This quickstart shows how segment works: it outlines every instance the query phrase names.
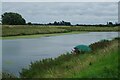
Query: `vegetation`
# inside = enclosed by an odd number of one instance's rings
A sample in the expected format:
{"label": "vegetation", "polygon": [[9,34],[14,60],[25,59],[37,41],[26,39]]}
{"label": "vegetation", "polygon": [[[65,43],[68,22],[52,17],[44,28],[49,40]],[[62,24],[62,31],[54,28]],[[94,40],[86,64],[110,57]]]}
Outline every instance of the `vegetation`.
{"label": "vegetation", "polygon": [[97,27],[89,26],[91,27],[79,26],[44,26],[30,25],[3,25],[2,28],[2,37],[15,36],[31,35],[41,34],[41,35],[45,34],[49,34],[62,33],[78,32],[85,31],[83,32],[88,31],[86,32],[90,31],[88,32],[97,31],[119,31],[118,26],[114,27]]}
{"label": "vegetation", "polygon": [[[31,64],[28,69],[22,69],[22,71],[20,73],[20,78],[118,78],[119,74],[120,74],[118,70],[118,42],[120,39],[120,38],[116,38],[111,41],[105,40],[104,40],[94,43],[90,45],[91,47],[94,51],[89,53],[79,54],[75,54],[67,53],[62,55],[57,58],[51,58],[45,59],[31,63]],[[3,73],[3,78],[18,78],[14,76],[14,75],[6,73]],[[97,45],[100,43],[104,45],[100,48],[98,47],[102,45]],[[96,46],[97,47],[92,47],[92,46]],[[97,48],[96,50],[93,48]]]}
{"label": "vegetation", "polygon": [[2,14],[2,21],[1,21],[3,25],[40,25],[44,26],[45,25],[50,26],[48,25],[61,26],[93,26],[104,27],[104,26],[108,27],[119,26],[120,24],[120,23],[118,23],[116,22],[115,24],[111,22],[107,22],[107,24],[88,24],[90,25],[86,24],[78,24],[72,25],[71,22],[62,21],[64,20],[57,22],[59,21],[55,21],[52,23],[43,24],[39,23],[34,23],[30,22],[26,23],[26,21],[19,13],[9,12],[4,12],[6,13]]}
{"label": "vegetation", "polygon": [[17,77],[10,73],[4,73],[6,72],[2,73],[2,77],[5,78],[17,78]]}
{"label": "vegetation", "polygon": [[[52,58],[44,59],[40,61],[35,61],[37,62],[31,63],[29,69],[22,69],[22,71],[20,73],[20,77],[23,78],[72,78],[70,77],[75,78],[118,78],[118,45],[118,39],[120,38],[117,38],[111,41],[107,41],[107,42],[104,40],[97,43],[89,45],[92,46],[94,45],[97,48],[99,48],[99,46],[95,44],[97,44],[102,43],[104,48],[97,49],[98,50],[93,49],[94,51],[95,52],[80,54],[76,54],[78,55],[67,53],[62,55],[57,58],[53,59]],[[93,47],[91,48],[95,48],[95,47]]]}
{"label": "vegetation", "polygon": [[22,16],[20,14],[11,12],[5,12],[2,16],[2,24],[5,25],[22,25],[26,24],[26,22],[24,18],[22,18]]}
{"label": "vegetation", "polygon": [[22,38],[26,39],[25,38],[29,39],[36,38],[46,37],[55,36],[66,35],[75,34],[86,33],[88,32],[70,32],[68,33],[60,33],[48,34],[42,34],[30,35],[26,35],[16,36],[12,36],[2,37],[0,38],[4,40],[5,39],[24,39]]}
{"label": "vegetation", "polygon": [[[87,52],[75,54],[71,53],[62,54],[62,55],[56,58],[51,58],[40,60],[41,61],[31,62],[31,63],[28,69],[22,69],[20,73],[20,78],[118,78],[118,77],[120,73],[118,70],[118,41],[120,40],[119,38],[115,38],[115,39],[111,41],[107,40],[103,40],[92,44],[88,46],[93,50],[91,52]],[[119,27],[120,24],[114,24],[111,22],[107,22],[107,25],[81,25],[79,24],[73,25],[69,22],[62,21],[60,22],[55,21],[54,23],[42,24],[37,24],[37,25],[30,22],[28,22],[27,25],[25,20],[20,14],[11,12],[7,12],[2,15],[2,25],[3,23],[2,30],[2,37],[17,36],[32,35],[41,34],[39,35],[62,33],[78,32],[85,31],[83,32],[108,31],[119,31],[118,27]],[[8,73],[2,73],[2,77],[5,78],[15,78],[17,77],[13,75]]]}
{"label": "vegetation", "polygon": [[[91,44],[90,46],[93,52],[100,49],[104,49],[106,47],[110,44],[110,41],[108,40],[100,40],[102,41],[96,42]],[[101,45],[101,43],[102,43],[102,44]],[[99,47],[98,48],[98,46],[99,46]]]}
{"label": "vegetation", "polygon": [[58,22],[56,21],[53,23],[49,23],[46,25],[58,25],[61,26],[59,25],[67,26],[71,26],[71,23],[69,22],[62,21]]}

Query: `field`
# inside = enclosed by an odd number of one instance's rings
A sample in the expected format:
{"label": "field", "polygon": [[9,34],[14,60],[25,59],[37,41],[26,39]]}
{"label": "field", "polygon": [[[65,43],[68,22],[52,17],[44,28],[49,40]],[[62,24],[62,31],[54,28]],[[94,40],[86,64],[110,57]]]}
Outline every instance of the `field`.
{"label": "field", "polygon": [[90,32],[95,31],[93,32],[98,31],[119,31],[118,28],[118,26],[114,27],[105,27],[107,26],[103,27],[99,27],[89,26],[90,27],[86,26],[39,26],[35,25],[37,26],[33,25],[3,25],[2,28],[2,37],[5,37],[18,36],[33,35],[39,35],[37,34],[41,35],[46,34],[51,34],[64,33],[79,32]]}
{"label": "field", "polygon": [[[29,67],[29,69],[22,69],[22,71],[20,73],[20,78],[118,78],[119,74],[118,69],[118,42],[119,38],[117,38],[111,41],[105,41],[105,40],[94,43],[90,45],[92,47],[93,51],[89,53],[81,54],[73,54],[67,53],[62,55],[57,58],[53,59],[52,58],[46,59],[32,63],[31,64]],[[3,77],[5,77],[4,75]]]}

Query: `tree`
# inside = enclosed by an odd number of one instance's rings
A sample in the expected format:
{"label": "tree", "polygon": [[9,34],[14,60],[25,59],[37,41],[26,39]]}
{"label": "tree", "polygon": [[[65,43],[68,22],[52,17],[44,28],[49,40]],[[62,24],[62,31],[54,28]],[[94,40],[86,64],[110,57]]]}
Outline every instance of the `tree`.
{"label": "tree", "polygon": [[58,25],[58,22],[56,21],[55,20],[54,25]]}
{"label": "tree", "polygon": [[111,22],[109,22],[109,25],[113,25],[113,23]]}
{"label": "tree", "polygon": [[26,23],[29,25],[32,25],[32,23],[30,22]]}
{"label": "tree", "polygon": [[108,27],[109,26],[112,26],[114,24],[111,22],[107,22]]}
{"label": "tree", "polygon": [[[58,22],[56,21],[52,24],[51,22],[51,25],[61,25],[70,26],[72,24],[69,22],[62,21]],[[49,24],[50,24],[50,23],[49,22]]]}
{"label": "tree", "polygon": [[9,25],[22,25],[26,24],[26,22],[24,18],[22,18],[22,16],[20,14],[11,12],[5,12],[2,16],[2,24]]}

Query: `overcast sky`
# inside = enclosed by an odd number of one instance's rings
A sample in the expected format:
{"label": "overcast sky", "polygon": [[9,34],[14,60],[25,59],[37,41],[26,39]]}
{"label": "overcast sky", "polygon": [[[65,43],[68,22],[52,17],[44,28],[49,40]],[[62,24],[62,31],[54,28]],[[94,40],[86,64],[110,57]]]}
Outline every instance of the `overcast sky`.
{"label": "overcast sky", "polygon": [[99,24],[103,23],[103,24],[107,22],[108,21],[117,22],[118,20],[118,3],[116,2],[84,2],[52,2],[3,2],[2,5],[2,13],[7,12],[15,12],[19,13],[25,18],[27,22],[40,23],[47,23],[56,21],[60,21],[62,20],[71,22],[73,24],[78,24],[76,23],[83,24]]}
{"label": "overcast sky", "polygon": [[3,2],[119,2],[119,0],[0,0]]}

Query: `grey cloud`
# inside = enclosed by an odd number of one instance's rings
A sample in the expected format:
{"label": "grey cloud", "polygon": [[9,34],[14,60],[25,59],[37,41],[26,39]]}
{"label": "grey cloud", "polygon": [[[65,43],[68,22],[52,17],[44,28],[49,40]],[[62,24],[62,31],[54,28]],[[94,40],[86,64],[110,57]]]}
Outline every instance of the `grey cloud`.
{"label": "grey cloud", "polygon": [[61,3],[51,2],[52,3],[46,2],[48,3],[40,2],[39,3],[33,2],[25,2],[21,3],[17,2],[18,3],[12,2],[7,2],[9,3],[5,2],[7,3],[3,3],[2,9],[3,8],[2,12],[4,13],[5,12],[17,12],[23,15],[27,21],[36,22],[45,23],[52,22],[56,20],[59,21],[63,20],[70,21],[74,24],[79,23],[93,23],[91,24],[100,23],[106,23],[108,21],[118,22],[117,21],[118,12],[117,3],[107,3],[109,2],[103,3],[99,3],[83,2],[78,2],[80,3],[73,2],[75,3],[71,2],[67,3],[65,2],[63,3],[59,2]]}

